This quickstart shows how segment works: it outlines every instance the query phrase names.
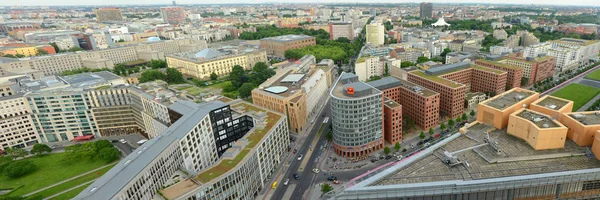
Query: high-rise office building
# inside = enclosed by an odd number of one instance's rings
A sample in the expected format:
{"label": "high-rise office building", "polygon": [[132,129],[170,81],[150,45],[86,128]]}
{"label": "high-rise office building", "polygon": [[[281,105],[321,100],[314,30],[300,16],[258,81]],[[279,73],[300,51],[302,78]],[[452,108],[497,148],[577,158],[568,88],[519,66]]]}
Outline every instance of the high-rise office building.
{"label": "high-rise office building", "polygon": [[99,8],[94,11],[96,15],[96,18],[97,22],[117,21],[123,21],[123,17],[121,12],[119,8]]}
{"label": "high-rise office building", "polygon": [[420,17],[421,19],[432,18],[433,16],[433,7],[432,3],[426,2],[422,2],[420,5]]}

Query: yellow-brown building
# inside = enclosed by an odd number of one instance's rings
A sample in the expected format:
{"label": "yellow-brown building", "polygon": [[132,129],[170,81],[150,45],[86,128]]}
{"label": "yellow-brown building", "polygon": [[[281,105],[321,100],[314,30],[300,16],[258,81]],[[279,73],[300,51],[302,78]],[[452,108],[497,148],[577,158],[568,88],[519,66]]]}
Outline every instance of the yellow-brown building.
{"label": "yellow-brown building", "polygon": [[524,140],[536,150],[563,148],[564,146],[567,134],[568,128],[563,125],[557,120],[551,118],[550,116],[524,108],[522,108],[515,113],[510,114],[508,124],[507,133],[516,137]]}
{"label": "yellow-brown building", "polygon": [[573,106],[573,101],[568,100],[557,97],[547,95],[532,103],[529,108],[538,112],[542,113],[560,121],[563,113],[572,112]]}
{"label": "yellow-brown building", "polygon": [[186,52],[173,54],[166,57],[167,63],[170,68],[176,68],[185,75],[208,80],[213,72],[219,76],[224,76],[229,74],[232,70],[234,66],[238,65],[242,67],[246,70],[250,70],[258,62],[268,63],[266,51],[257,49],[229,50],[218,50],[207,48],[199,52]]}
{"label": "yellow-brown building", "polygon": [[494,126],[495,128],[500,129],[507,127],[510,115],[515,112],[522,108],[527,107],[532,103],[539,98],[539,93],[524,89],[520,88],[514,88],[512,89],[480,103],[477,110],[477,121]]}
{"label": "yellow-brown building", "polygon": [[[588,112],[580,112],[564,113],[560,120],[560,122],[569,128],[567,135],[568,138],[572,140],[580,146],[591,146],[594,142],[594,137],[600,129],[600,111],[590,111]],[[600,151],[593,153],[597,156],[600,156]]]}

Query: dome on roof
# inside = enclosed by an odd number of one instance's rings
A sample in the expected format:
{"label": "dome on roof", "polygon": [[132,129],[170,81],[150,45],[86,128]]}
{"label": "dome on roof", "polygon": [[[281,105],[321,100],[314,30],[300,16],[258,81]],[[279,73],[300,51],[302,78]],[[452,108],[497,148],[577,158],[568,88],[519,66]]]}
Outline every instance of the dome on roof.
{"label": "dome on roof", "polygon": [[157,37],[149,37],[148,39],[147,37],[147,42],[151,42],[160,41],[161,39]]}

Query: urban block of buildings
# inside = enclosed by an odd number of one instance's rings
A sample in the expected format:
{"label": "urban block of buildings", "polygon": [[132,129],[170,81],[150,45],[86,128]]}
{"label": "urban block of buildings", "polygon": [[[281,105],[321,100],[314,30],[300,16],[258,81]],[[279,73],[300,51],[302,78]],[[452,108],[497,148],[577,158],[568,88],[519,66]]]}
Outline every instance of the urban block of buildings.
{"label": "urban block of buildings", "polygon": [[573,199],[592,199],[600,197],[600,193],[597,189],[600,185],[600,146],[600,140],[593,136],[600,136],[600,115],[599,111],[585,112],[571,112],[573,101],[547,96],[540,98],[538,93],[519,88],[514,88],[478,104],[477,121],[463,126],[458,133],[452,134],[419,153],[399,161],[388,168],[348,188],[330,193],[326,196],[336,199],[401,198],[480,199],[544,199],[548,198]]}
{"label": "urban block of buildings", "polygon": [[96,21],[100,23],[101,22],[118,22],[123,21],[123,17],[120,9],[118,8],[97,8],[99,9],[95,9],[94,12],[96,15]]}
{"label": "urban block of buildings", "polygon": [[151,199],[155,198],[176,199],[209,199],[250,198],[269,186],[268,181],[284,158],[284,154],[288,149],[289,135],[285,116],[275,112],[258,107],[236,99],[228,104],[218,101],[202,104],[185,101],[177,101],[169,107],[169,113],[178,117],[172,125],[157,137],[148,141],[85,189],[73,199]]}

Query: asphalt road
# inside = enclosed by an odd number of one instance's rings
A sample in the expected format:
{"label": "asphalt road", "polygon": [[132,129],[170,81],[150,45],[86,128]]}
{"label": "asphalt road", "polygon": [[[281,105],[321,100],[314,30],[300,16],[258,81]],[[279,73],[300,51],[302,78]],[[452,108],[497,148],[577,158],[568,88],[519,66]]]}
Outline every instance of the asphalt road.
{"label": "asphalt road", "polygon": [[[319,117],[315,120],[315,124],[308,134],[307,138],[303,145],[298,149],[293,161],[288,169],[284,174],[282,182],[276,189],[271,199],[283,199],[284,194],[289,187],[282,184],[286,179],[290,179],[290,185],[295,184],[295,187],[290,188],[294,190],[290,198],[291,199],[302,199],[304,194],[315,180],[318,177],[324,177],[322,172],[317,176],[312,170],[317,164],[315,161],[323,151],[320,147],[326,143],[325,134],[329,129],[330,119],[326,125],[322,123],[326,116],[329,117],[329,112],[330,106],[328,103],[319,115]],[[321,123],[323,127],[323,131],[318,140],[316,147],[311,145],[321,126]],[[302,172],[298,172],[300,166],[304,159],[309,159],[306,166]],[[294,173],[299,173],[300,177],[300,180],[295,180],[293,176]],[[309,158],[307,153],[311,147],[314,151]],[[303,154],[303,160],[297,160],[298,154]],[[327,114],[324,116],[321,114]]]}

